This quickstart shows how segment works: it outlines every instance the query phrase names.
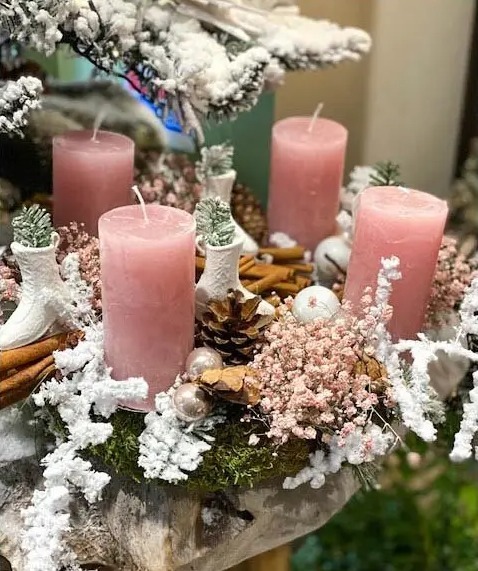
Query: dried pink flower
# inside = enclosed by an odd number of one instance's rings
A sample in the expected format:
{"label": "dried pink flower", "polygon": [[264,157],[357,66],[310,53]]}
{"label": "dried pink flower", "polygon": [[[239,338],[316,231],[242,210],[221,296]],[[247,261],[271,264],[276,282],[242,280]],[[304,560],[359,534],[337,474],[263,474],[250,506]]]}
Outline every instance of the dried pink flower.
{"label": "dried pink flower", "polygon": [[189,160],[186,155],[168,154],[161,163],[158,172],[152,176],[144,178],[138,185],[140,191],[144,199],[148,203],[157,203],[168,206],[176,207],[192,213],[196,205],[200,198],[202,186],[197,179],[194,165]]}
{"label": "dried pink flower", "polygon": [[84,229],[84,224],[75,222],[71,222],[69,226],[57,228],[60,235],[60,246],[57,253],[57,259],[60,264],[67,254],[75,252],[79,254],[80,269],[81,277],[91,286],[93,291],[92,306],[95,311],[101,311],[101,278],[100,269],[99,242],[98,238],[89,235]]}
{"label": "dried pink flower", "polygon": [[465,257],[458,252],[456,239],[448,236],[444,236],[439,253],[434,279],[432,286],[426,317],[425,328],[430,329],[438,328],[445,324],[450,313],[454,311],[462,300],[466,290],[469,286],[476,272]]}
{"label": "dried pink flower", "polygon": [[374,358],[374,333],[380,320],[389,318],[390,313],[387,307],[384,315],[378,316],[371,311],[371,299],[367,291],[363,301],[362,316],[353,316],[346,302],[341,312],[334,320],[319,320],[306,324],[298,322],[290,311],[291,300],[279,308],[279,319],[273,323],[266,333],[266,343],[256,356],[252,366],[257,370],[262,384],[262,394],[261,409],[268,417],[270,425],[268,436],[280,442],[285,442],[292,436],[305,439],[319,439],[324,445],[333,433],[342,439],[367,422],[376,407],[380,407],[383,415],[387,416],[387,395],[382,383],[379,388],[375,379],[359,371],[359,365],[365,357]]}

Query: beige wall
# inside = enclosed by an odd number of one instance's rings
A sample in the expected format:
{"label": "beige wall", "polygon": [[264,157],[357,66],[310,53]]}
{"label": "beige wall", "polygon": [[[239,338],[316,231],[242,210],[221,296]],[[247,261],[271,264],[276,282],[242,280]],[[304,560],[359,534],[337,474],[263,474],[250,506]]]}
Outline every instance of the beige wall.
{"label": "beige wall", "polygon": [[369,163],[384,157],[393,157],[402,167],[404,179],[408,185],[443,196],[447,193],[454,168],[461,116],[473,16],[474,0],[378,0],[374,35],[375,49],[371,61],[367,115],[367,129],[364,135],[363,159]]}
{"label": "beige wall", "polygon": [[453,170],[467,64],[467,56],[475,0],[301,0],[302,11],[310,16],[331,19],[341,24],[362,27],[372,34],[374,45],[371,55],[358,64],[350,63],[323,72],[290,74],[284,87],[279,91],[277,99],[277,117],[312,113],[319,100],[325,103],[324,114],[345,124],[351,130],[347,164],[348,168],[356,164],[370,164],[378,160],[393,159],[402,165],[404,179],[409,185],[442,195],[446,193]]}

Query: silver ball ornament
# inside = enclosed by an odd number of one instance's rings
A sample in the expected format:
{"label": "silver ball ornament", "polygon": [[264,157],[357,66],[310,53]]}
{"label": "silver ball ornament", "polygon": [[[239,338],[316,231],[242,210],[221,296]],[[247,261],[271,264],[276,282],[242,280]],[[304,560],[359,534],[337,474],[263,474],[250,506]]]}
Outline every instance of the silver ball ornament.
{"label": "silver ball ornament", "polygon": [[330,290],[322,286],[311,286],[302,290],[296,297],[293,302],[292,311],[297,320],[303,323],[308,323],[317,319],[330,319],[337,313],[341,305],[336,295]]}
{"label": "silver ball ornament", "polygon": [[186,362],[186,371],[189,375],[194,377],[199,376],[205,371],[211,369],[219,369],[223,368],[223,360],[220,354],[213,349],[206,347],[201,347],[193,350],[189,355]]}
{"label": "silver ball ornament", "polygon": [[331,236],[320,242],[315,251],[314,258],[317,268],[319,279],[329,280],[334,279],[342,273],[346,272],[350,258],[351,250],[350,246],[345,237],[341,235],[339,236]]}
{"label": "silver ball ornament", "polygon": [[182,420],[188,422],[195,422],[204,419],[210,413],[212,406],[205,391],[198,386],[192,383],[185,383],[178,388],[174,393],[172,399],[173,408],[177,417]]}

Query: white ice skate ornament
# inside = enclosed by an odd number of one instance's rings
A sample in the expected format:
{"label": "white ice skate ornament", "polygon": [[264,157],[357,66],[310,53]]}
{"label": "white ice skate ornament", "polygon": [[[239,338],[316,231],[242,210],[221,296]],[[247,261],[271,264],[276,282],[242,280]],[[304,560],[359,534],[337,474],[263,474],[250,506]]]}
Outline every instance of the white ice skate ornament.
{"label": "white ice skate ornament", "polygon": [[[213,299],[221,300],[226,299],[229,289],[241,291],[247,300],[256,296],[241,284],[239,277],[239,260],[242,248],[242,240],[236,236],[232,244],[221,246],[217,246],[205,245],[206,257],[204,272],[196,286],[196,315],[197,319],[201,319],[207,308],[208,302]],[[258,313],[262,315],[273,315],[275,311],[274,307],[263,299],[258,306]]]}
{"label": "white ice skate ornament", "polygon": [[12,349],[27,345],[36,341],[45,335],[49,330],[65,313],[70,302],[70,295],[67,286],[61,279],[55,253],[59,240],[58,233],[52,233],[52,245],[45,247],[29,247],[16,242],[11,243],[11,248],[19,266],[22,277],[22,291],[20,303],[5,325],[0,327],[0,350]]}
{"label": "white ice skate ornament", "polygon": [[[215,176],[210,176],[206,178],[203,198],[208,197],[218,197],[229,205],[231,202],[231,196],[233,187],[237,174],[235,170],[231,169],[223,174]],[[233,219],[236,237],[242,241],[242,253],[255,255],[259,252],[259,247],[256,241]]]}

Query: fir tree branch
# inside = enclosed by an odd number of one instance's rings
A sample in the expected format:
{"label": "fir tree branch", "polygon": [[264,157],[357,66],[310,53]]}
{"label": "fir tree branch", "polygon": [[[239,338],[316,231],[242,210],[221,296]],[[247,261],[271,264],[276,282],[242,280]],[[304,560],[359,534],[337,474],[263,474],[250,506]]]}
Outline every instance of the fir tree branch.
{"label": "fir tree branch", "polygon": [[14,241],[24,245],[22,246],[37,248],[50,246],[53,232],[53,228],[50,215],[45,209],[41,208],[37,203],[28,208],[23,206],[22,212],[12,220],[12,224],[14,233]]}
{"label": "fir tree branch", "polygon": [[401,177],[400,167],[399,165],[390,161],[376,163],[374,166],[376,173],[371,173],[370,182],[371,186],[406,186],[400,179]]}
{"label": "fir tree branch", "polygon": [[197,176],[202,181],[210,177],[223,175],[232,169],[233,165],[233,158],[234,148],[230,145],[224,144],[210,146],[201,148],[201,161],[196,162]]}
{"label": "fir tree branch", "polygon": [[195,215],[197,227],[197,233],[205,243],[211,246],[226,246],[232,244],[234,238],[235,230],[232,218],[230,206],[218,197],[209,197],[200,201],[196,208]]}

